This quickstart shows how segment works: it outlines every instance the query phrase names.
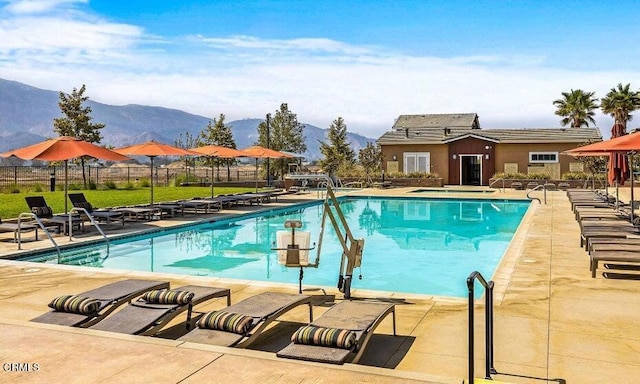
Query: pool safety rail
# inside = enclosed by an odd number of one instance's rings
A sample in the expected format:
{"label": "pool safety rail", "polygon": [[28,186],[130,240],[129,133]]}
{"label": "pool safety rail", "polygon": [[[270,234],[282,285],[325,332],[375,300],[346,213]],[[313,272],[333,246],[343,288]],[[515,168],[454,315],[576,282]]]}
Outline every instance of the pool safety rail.
{"label": "pool safety rail", "polygon": [[[329,217],[334,229],[343,249],[340,266],[338,285],[338,289],[343,293],[346,299],[350,298],[350,290],[353,274],[353,269],[361,266],[364,243],[364,239],[356,239],[355,240],[333,191],[331,186],[328,184],[323,205],[323,212],[321,224],[321,230],[318,242],[317,253],[318,259],[321,251],[322,240],[324,233],[326,218]],[[342,227],[338,224],[339,219]]]}
{"label": "pool safety rail", "polygon": [[474,383],[474,340],[475,336],[474,327],[474,307],[475,281],[478,280],[485,289],[485,379],[492,380],[491,375],[498,373],[494,367],[493,338],[493,295],[494,281],[487,282],[482,275],[478,271],[474,271],[467,277],[468,297],[469,304],[468,325],[468,352],[468,369],[469,383]]}
{"label": "pool safety rail", "polygon": [[69,241],[72,241],[72,237],[73,227],[72,223],[73,215],[80,213],[84,214],[103,237],[105,241],[107,246],[106,251],[107,249],[107,256],[109,253],[109,239],[103,231],[97,222],[92,216],[85,208],[77,207],[72,207],[68,214],[69,216],[69,221],[68,225],[69,231]]}
{"label": "pool safety rail", "polygon": [[495,180],[489,185],[489,188],[493,188],[493,186],[497,183],[501,181],[502,183],[502,187],[497,189],[499,190],[501,189],[503,193],[506,191],[505,188],[505,178],[499,178]]}
{"label": "pool safety rail", "polygon": [[18,249],[21,250],[21,228],[22,220],[28,218],[35,220],[38,225],[42,230],[54,246],[56,250],[59,258],[60,256],[60,249],[58,245],[53,238],[47,229],[47,228],[43,223],[34,213],[29,212],[25,212],[18,215],[18,230],[17,235]]}
{"label": "pool safety rail", "polygon": [[538,190],[542,189],[543,191],[543,196],[545,206],[547,203],[547,188],[546,186],[542,184],[535,187],[530,191],[527,194],[527,198],[531,200],[537,200],[541,205],[542,203],[543,202],[539,198],[535,197],[531,197],[530,194],[535,191]]}

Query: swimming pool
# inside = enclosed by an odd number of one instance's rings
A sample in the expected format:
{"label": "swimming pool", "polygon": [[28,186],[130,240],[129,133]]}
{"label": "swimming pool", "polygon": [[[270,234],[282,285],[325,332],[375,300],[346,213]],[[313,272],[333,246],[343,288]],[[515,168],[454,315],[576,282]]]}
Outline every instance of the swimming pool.
{"label": "swimming pool", "polygon": [[[342,198],[340,204],[355,238],[365,238],[362,267],[355,271],[352,289],[363,289],[463,297],[467,294],[465,280],[470,272],[477,270],[487,277],[492,276],[521,220],[529,205],[529,201],[414,198]],[[277,262],[276,252],[271,250],[277,230],[284,230],[284,220],[302,220],[304,231],[311,231],[312,242],[318,239],[323,210],[322,205],[318,202],[253,214],[247,217],[225,220],[112,241],[108,254],[104,245],[93,245],[63,252],[60,261],[55,253],[30,257],[30,261],[84,265],[95,267],[232,278],[297,284],[299,269],[282,267]],[[335,232],[327,220],[319,268],[305,268],[304,285],[336,286],[342,249]],[[313,250],[310,258],[315,260],[316,254]],[[357,279],[361,272],[363,280]]]}
{"label": "swimming pool", "polygon": [[427,189],[421,188],[423,189],[417,189],[410,192],[415,193],[460,193],[483,194],[491,194],[495,192],[495,190],[479,189],[447,189],[443,188],[437,189]]}

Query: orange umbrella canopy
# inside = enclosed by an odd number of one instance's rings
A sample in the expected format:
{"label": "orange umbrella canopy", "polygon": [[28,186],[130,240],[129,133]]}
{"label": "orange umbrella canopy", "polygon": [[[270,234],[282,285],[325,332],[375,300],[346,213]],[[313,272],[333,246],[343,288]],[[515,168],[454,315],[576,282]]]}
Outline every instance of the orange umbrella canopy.
{"label": "orange umbrella canopy", "polygon": [[206,146],[191,148],[190,150],[204,156],[209,156],[223,158],[250,157],[252,157],[250,154],[240,150],[235,149],[222,146],[212,145],[208,145]]}
{"label": "orange umbrella canopy", "polygon": [[116,152],[131,156],[147,156],[151,157],[160,156],[185,156],[190,155],[195,156],[200,154],[181,148],[157,142],[153,141],[148,141],[148,142],[115,149]]}
{"label": "orange umbrella canopy", "polygon": [[259,146],[254,146],[241,150],[246,153],[251,157],[258,158],[295,158],[292,155],[285,153],[266,148]]}
{"label": "orange umbrella canopy", "polygon": [[599,142],[565,151],[564,154],[579,156],[597,156],[600,151],[600,155],[604,156],[611,152],[625,152],[637,150],[640,150],[640,131],[613,138],[609,140]]}
{"label": "orange umbrella canopy", "polygon": [[88,156],[105,160],[120,161],[131,160],[127,156],[76,138],[68,136],[62,136],[57,138],[51,139],[29,146],[2,153],[0,153],[0,157],[7,157],[14,156],[26,160],[60,161],[67,160],[83,156]]}

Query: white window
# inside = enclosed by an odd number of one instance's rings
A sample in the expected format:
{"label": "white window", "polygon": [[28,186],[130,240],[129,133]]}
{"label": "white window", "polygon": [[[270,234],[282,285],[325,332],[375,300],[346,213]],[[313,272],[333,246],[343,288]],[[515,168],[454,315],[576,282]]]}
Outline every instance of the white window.
{"label": "white window", "polygon": [[430,173],[430,152],[405,152],[404,155],[404,168],[403,172],[406,174],[415,172],[419,172]]}
{"label": "white window", "polygon": [[530,152],[529,155],[529,162],[532,163],[557,163],[558,161],[558,152]]}

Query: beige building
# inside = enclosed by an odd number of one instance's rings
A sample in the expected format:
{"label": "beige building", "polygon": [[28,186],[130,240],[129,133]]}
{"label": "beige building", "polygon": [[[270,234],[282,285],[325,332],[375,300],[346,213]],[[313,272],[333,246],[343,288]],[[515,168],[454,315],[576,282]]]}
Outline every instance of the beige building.
{"label": "beige building", "polygon": [[561,155],[563,151],[579,146],[587,142],[602,141],[602,135],[598,127],[582,128],[534,128],[512,129],[481,129],[477,113],[449,114],[400,115],[391,130],[383,134],[377,141],[381,148],[383,159],[383,168],[386,174],[400,172],[407,174],[415,172],[437,173],[449,185],[488,185],[491,177],[497,173],[548,174],[553,179],[559,179],[563,173],[582,171],[582,164],[571,156]]}

